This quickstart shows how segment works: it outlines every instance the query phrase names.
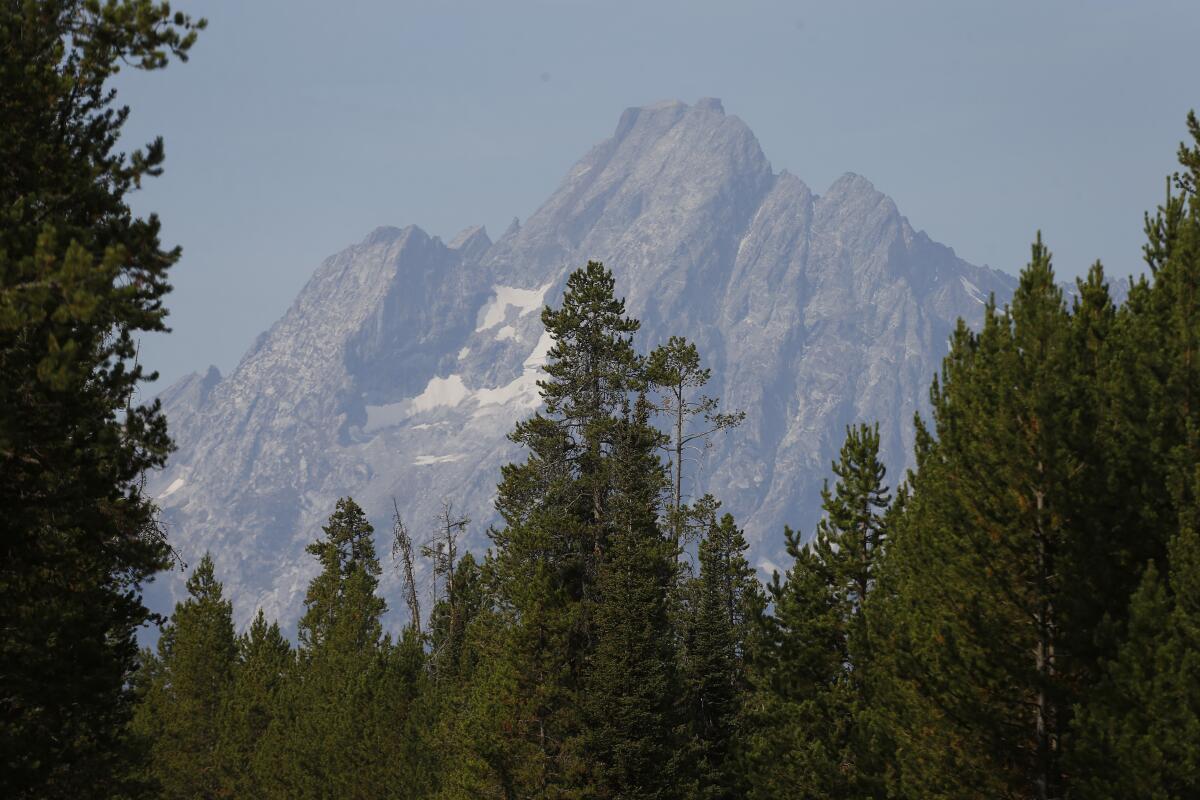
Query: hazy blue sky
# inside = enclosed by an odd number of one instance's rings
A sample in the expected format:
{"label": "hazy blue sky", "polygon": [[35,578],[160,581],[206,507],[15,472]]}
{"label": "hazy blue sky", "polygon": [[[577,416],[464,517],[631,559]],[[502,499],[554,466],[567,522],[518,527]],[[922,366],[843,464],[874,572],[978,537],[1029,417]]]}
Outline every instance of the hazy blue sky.
{"label": "hazy blue sky", "polygon": [[1077,275],[1098,257],[1118,276],[1140,271],[1141,214],[1161,199],[1188,108],[1200,106],[1195,54],[1200,2],[1117,2],[731,2],[377,2],[290,0],[176,2],[175,6],[210,19],[190,62],[159,73],[122,75],[120,96],[134,107],[127,146],[161,133],[167,140],[167,173],[136,196],[135,206],[162,214],[167,241],[185,247],[170,301],[174,334],[144,343],[144,359],[169,381],[214,362],[227,373],[259,333],[280,315],[319,262],[382,224],[416,224],[445,239],[469,224],[483,223],[497,236],[515,215],[524,219],[552,192],[572,162],[612,132],[623,108],[663,100],[716,96],[755,131],[774,168],[792,171],[820,193],[843,171],[859,172],[892,197],[910,221],[972,262],[1018,272],[1036,229],[1042,228],[1064,276]]}

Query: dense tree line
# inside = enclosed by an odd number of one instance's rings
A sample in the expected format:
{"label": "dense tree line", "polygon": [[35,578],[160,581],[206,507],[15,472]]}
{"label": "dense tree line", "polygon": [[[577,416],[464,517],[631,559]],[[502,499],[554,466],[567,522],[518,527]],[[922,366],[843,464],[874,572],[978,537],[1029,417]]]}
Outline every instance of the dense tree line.
{"label": "dense tree line", "polygon": [[715,497],[683,497],[681,440],[734,430],[741,418],[702,393],[708,375],[694,346],[677,337],[643,357],[609,271],[595,261],[570,275],[562,305],[541,317],[554,342],[541,386],[544,409],[513,429],[525,459],[502,468],[489,552],[457,559],[454,532],[466,523],[446,512],[438,546],[425,548],[442,588],[424,631],[416,618],[395,642],[381,630],[372,529],[353,500],[342,500],[312,552],[323,568],[310,587],[294,651],[261,617],[237,640],[209,562],[202,562],[143,674],[136,734],[151,740],[155,755],[144,778],[172,796],[496,798],[1188,798],[1200,794],[1200,557],[1195,504],[1200,471],[1200,197],[1200,126],[1195,118],[1166,204],[1147,220],[1149,272],[1116,307],[1097,264],[1068,303],[1039,236],[1010,305],[988,305],[980,331],[960,324],[931,393],[932,420],[917,419],[916,468],[893,490],[880,458],[877,426],[851,425],[822,495],[824,517],[810,537],[784,531],[791,566],[763,587],[746,558],[747,540]]}
{"label": "dense tree line", "polygon": [[[747,541],[715,497],[685,497],[687,448],[711,435],[734,435],[742,416],[702,393],[709,377],[695,346],[677,337],[643,354],[610,272],[594,261],[570,276],[562,305],[541,315],[553,343],[541,388],[544,409],[513,429],[524,458],[502,469],[488,553],[458,555],[456,537],[467,523],[447,507],[436,541],[422,551],[439,586],[428,615],[409,591],[410,623],[396,634],[384,631],[375,530],[353,499],[342,499],[309,549],[320,569],[308,588],[294,643],[260,613],[240,635],[210,558],[201,559],[155,647],[137,654],[135,630],[156,619],[141,602],[140,584],[171,559],[140,480],[171,448],[158,407],[137,405],[136,333],[164,329],[167,272],[180,253],[160,246],[158,219],[132,215],[126,196],[162,167],[161,141],[127,155],[115,150],[126,115],[108,85],[121,64],[154,70],[187,55],[202,24],[150,0],[13,0],[0,14],[0,518],[0,793],[7,797],[362,798],[1114,798],[1200,797],[1200,125],[1194,115],[1163,205],[1146,219],[1148,271],[1116,306],[1098,264],[1067,300],[1039,236],[1010,304],[989,304],[978,332],[960,324],[931,393],[932,418],[916,420],[916,467],[893,487],[880,460],[877,427],[851,425],[822,496],[824,517],[811,536],[782,531],[791,564],[764,586],[746,559]],[[410,566],[414,548],[397,510],[396,545]]]}

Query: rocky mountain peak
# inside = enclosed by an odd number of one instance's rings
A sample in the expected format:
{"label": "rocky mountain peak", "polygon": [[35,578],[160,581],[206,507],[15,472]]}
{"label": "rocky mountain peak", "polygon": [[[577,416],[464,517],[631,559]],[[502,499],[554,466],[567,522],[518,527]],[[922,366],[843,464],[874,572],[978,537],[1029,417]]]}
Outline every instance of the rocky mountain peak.
{"label": "rocky mountain peak", "polygon": [[476,261],[492,246],[492,241],[488,235],[484,226],[476,225],[465,229],[451,239],[447,246],[451,250],[458,251],[461,258],[467,261]]}
{"label": "rocky mountain peak", "polygon": [[854,173],[845,173],[833,183],[825,193],[819,197],[816,210],[818,214],[841,220],[849,219],[868,220],[873,224],[883,224],[887,223],[907,226],[907,221],[903,221],[895,204],[891,198],[881,192],[867,179]]}
{"label": "rocky mountain peak", "polygon": [[[656,249],[692,250],[731,245],[688,225],[710,216],[722,217],[726,228],[742,224],[775,179],[752,131],[737,117],[725,115],[718,100],[690,106],[676,101],[625,111],[612,137],[594,148],[569,171],[562,185],[516,234],[504,237],[488,256],[488,267],[518,283],[537,280],[529,271],[527,255],[535,251],[539,260],[561,260],[574,251],[589,250],[595,257],[618,265],[626,252],[653,242]],[[673,242],[664,242],[665,233]]]}
{"label": "rocky mountain peak", "polygon": [[[446,498],[474,519],[466,547],[484,548],[500,465],[519,455],[505,434],[539,405],[537,383],[551,343],[540,322],[541,307],[558,301],[567,272],[593,258],[613,269],[629,312],[643,321],[639,344],[645,350],[678,333],[695,341],[714,372],[709,391],[748,413],[742,429],[717,439],[693,466],[690,489],[715,492],[746,528],[756,562],[767,573],[779,559],[783,523],[809,531],[819,513],[819,489],[848,422],[880,421],[886,459],[895,471],[907,464],[912,444],[911,416],[921,408],[957,317],[979,320],[987,292],[1007,298],[1015,281],[999,272],[972,266],[910,227],[892,201],[859,175],[846,174],[819,197],[794,174],[774,173],[751,130],[712,98],[690,104],[674,101],[624,111],[612,136],[588,151],[523,227],[515,221],[495,244],[481,227],[467,228],[446,243],[416,227],[382,228],[322,263],[284,316],[258,340],[230,376],[192,376],[163,395],[179,451],[152,485],[185,559],[211,549],[243,621],[259,606],[287,621],[296,619],[312,565],[303,550],[341,495],[354,495],[383,533],[395,498],[420,541]],[[395,576],[385,576],[384,589],[396,599]]]}
{"label": "rocky mountain peak", "polygon": [[415,226],[409,226],[409,228],[401,228],[394,226],[379,226],[366,236],[359,245],[363,246],[386,245],[391,243],[410,232],[410,229],[417,231],[421,230]]}

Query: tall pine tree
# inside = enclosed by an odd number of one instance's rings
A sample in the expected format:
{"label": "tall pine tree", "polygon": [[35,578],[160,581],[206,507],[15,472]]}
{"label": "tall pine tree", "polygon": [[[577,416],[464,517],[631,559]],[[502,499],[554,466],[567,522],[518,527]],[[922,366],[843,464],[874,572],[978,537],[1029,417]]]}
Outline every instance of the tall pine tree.
{"label": "tall pine tree", "polygon": [[505,633],[504,657],[512,666],[502,671],[517,680],[504,726],[513,750],[523,753],[520,778],[512,778],[520,797],[555,797],[586,784],[591,766],[585,753],[584,687],[590,658],[596,645],[595,612],[599,597],[600,568],[615,531],[610,504],[618,475],[613,455],[625,423],[623,410],[642,381],[642,364],[631,343],[639,323],[625,316],[623,301],[615,298],[612,274],[596,261],[570,275],[561,309],[544,309],[541,319],[553,342],[540,387],[546,410],[517,425],[511,438],[529,451],[525,462],[504,466],[496,504],[505,524],[491,534],[497,550],[494,564],[498,605],[511,622]]}
{"label": "tall pine tree", "polygon": [[277,623],[268,624],[260,609],[248,630],[238,638],[238,649],[232,688],[221,715],[218,748],[222,796],[245,798],[262,797],[263,775],[259,773],[258,749],[271,723],[279,698],[279,693],[296,661],[290,644],[282,634]]}
{"label": "tall pine tree", "polygon": [[918,468],[890,549],[887,603],[893,638],[889,639],[892,725],[897,751],[894,791],[905,797],[1009,796],[1056,799],[1066,792],[1071,709],[1098,671],[1091,624],[1109,599],[1090,594],[1087,575],[1110,550],[1103,546],[1104,525],[1091,499],[1103,484],[1102,458],[1088,386],[1095,380],[1094,365],[1081,358],[1070,315],[1039,237],[1009,309],[999,313],[989,306],[982,332],[974,334],[961,324],[932,395],[937,438],[918,428]]}
{"label": "tall pine tree", "polygon": [[664,448],[670,453],[671,493],[669,523],[678,545],[682,546],[689,527],[689,517],[699,517],[700,527],[705,523],[702,507],[689,510],[684,500],[684,465],[688,452],[698,448],[707,448],[710,444],[710,437],[717,432],[737,427],[745,418],[745,412],[721,412],[719,399],[700,393],[711,378],[711,370],[701,366],[701,358],[695,345],[680,336],[671,336],[665,344],[654,349],[648,356],[646,368],[648,382],[658,391],[659,399],[655,409],[668,418],[668,428]]}
{"label": "tall pine tree", "polygon": [[213,798],[221,796],[222,778],[218,749],[223,711],[232,689],[237,652],[232,621],[232,604],[223,598],[222,584],[215,579],[212,559],[206,554],[187,582],[188,599],[176,605],[169,624],[164,629],[158,643],[156,663],[150,668],[154,676],[134,719],[134,730],[152,740],[150,772],[163,798]]}
{"label": "tall pine tree", "polygon": [[744,796],[745,782],[736,755],[748,685],[746,659],[765,601],[754,571],[744,556],[749,546],[730,513],[716,520],[714,508],[698,548],[699,574],[687,588],[688,609],[684,618],[683,657],[687,721],[689,776],[695,787],[690,794],[700,798],[734,798]]}
{"label": "tall pine tree", "polygon": [[1187,119],[1192,141],[1179,146],[1180,171],[1170,178],[1167,200],[1153,217],[1147,215],[1145,255],[1151,274],[1132,287],[1130,300],[1116,315],[1111,400],[1115,446],[1109,454],[1124,491],[1125,507],[1112,514],[1111,521],[1129,531],[1119,551],[1126,566],[1123,582],[1136,575],[1139,559],[1147,565],[1129,607],[1126,625],[1108,623],[1105,629],[1125,632],[1118,651],[1107,660],[1100,684],[1082,699],[1075,727],[1080,746],[1072,761],[1086,797],[1185,798],[1200,793],[1200,590],[1200,545],[1197,540],[1200,478],[1200,355],[1200,123],[1193,112]]}
{"label": "tall pine tree", "polygon": [[847,429],[847,436],[833,469],[836,481],[832,491],[827,484],[822,493],[824,515],[811,545],[801,548],[797,535],[787,532],[788,550],[795,561],[782,584],[776,574],[770,589],[776,612],[767,622],[767,631],[756,669],[757,691],[750,718],[757,724],[748,749],[753,796],[770,797],[789,792],[812,798],[883,797],[884,791],[869,729],[875,659],[865,608],[874,592],[887,534],[885,516],[890,498],[880,457],[878,428],[861,425]]}
{"label": "tall pine tree", "polygon": [[306,610],[299,624],[297,663],[278,696],[273,717],[258,757],[268,797],[313,798],[336,796],[381,796],[398,792],[396,772],[406,766],[395,758],[422,660],[409,639],[395,647],[382,633],[381,618],[387,606],[376,590],[381,569],[375,552],[374,531],[361,508],[351,498],[342,498],[323,529],[324,535],[307,548],[323,568],[310,584],[305,599]]}
{"label": "tall pine tree", "polygon": [[180,252],[161,248],[157,217],[138,218],[130,211],[126,195],[163,168],[162,140],[136,151],[117,147],[129,110],[117,103],[110,81],[122,66],[152,70],[186,57],[202,24],[151,0],[15,0],[0,7],[0,205],[0,499],[0,718],[0,794],[14,799],[117,795],[134,754],[125,731],[132,707],[131,679],[137,658],[135,630],[152,618],[138,593],[142,580],[165,565],[166,550],[139,478],[161,464],[170,448],[159,407],[134,404],[135,388],[147,377],[135,359],[138,332],[164,330],[167,271]]}
{"label": "tall pine tree", "polygon": [[660,523],[661,499],[667,486],[666,474],[655,452],[663,439],[649,423],[650,407],[642,395],[618,427],[611,457],[612,493],[608,506],[609,546],[600,559],[593,633],[596,644],[589,656],[585,680],[588,733],[588,760],[597,766],[586,787],[593,796],[623,798],[664,798],[677,796],[680,774],[678,723],[680,693],[676,671],[674,639],[669,616],[669,599],[676,577],[676,546],[673,536]]}

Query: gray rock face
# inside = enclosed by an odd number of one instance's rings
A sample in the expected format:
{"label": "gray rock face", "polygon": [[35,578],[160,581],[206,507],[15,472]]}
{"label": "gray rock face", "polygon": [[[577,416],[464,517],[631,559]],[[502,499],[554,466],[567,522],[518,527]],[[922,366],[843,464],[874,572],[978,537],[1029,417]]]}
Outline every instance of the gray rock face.
{"label": "gray rock face", "polygon": [[[548,201],[522,225],[514,224],[493,244],[481,228],[468,228],[446,244],[416,228],[382,228],[322,264],[282,319],[261,336],[231,375],[191,375],[162,395],[179,451],[151,484],[177,547],[189,562],[210,549],[243,624],[259,607],[290,624],[300,615],[305,585],[316,569],[304,551],[339,496],[353,495],[376,521],[381,553],[386,553],[393,496],[419,541],[431,532],[442,500],[451,500],[474,519],[468,547],[483,550],[501,464],[520,456],[505,434],[539,405],[536,384],[549,344],[538,317],[544,303],[557,303],[568,272],[592,258],[612,267],[630,313],[643,321],[639,345],[646,351],[678,333],[695,340],[715,374],[710,390],[748,415],[742,428],[718,439],[693,468],[690,489],[715,493],[746,528],[756,562],[768,573],[779,560],[784,522],[809,532],[819,516],[819,489],[849,423],[878,420],[893,480],[911,460],[913,414],[922,408],[957,318],[978,323],[989,292],[1004,302],[1016,285],[1012,276],[968,264],[909,225],[892,202],[862,177],[847,174],[819,197],[794,175],[773,172],[749,128],[714,99],[690,105],[674,102],[627,110],[613,135],[578,162]],[[401,607],[398,580],[389,572],[383,584],[393,610]],[[164,581],[158,603],[181,591],[181,575]]]}

